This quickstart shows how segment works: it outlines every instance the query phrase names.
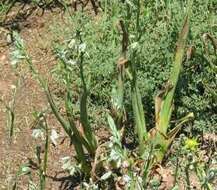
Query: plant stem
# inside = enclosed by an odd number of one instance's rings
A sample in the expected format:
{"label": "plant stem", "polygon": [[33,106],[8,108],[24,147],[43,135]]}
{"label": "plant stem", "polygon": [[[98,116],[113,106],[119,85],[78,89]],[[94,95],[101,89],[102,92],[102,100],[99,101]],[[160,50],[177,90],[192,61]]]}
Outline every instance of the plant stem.
{"label": "plant stem", "polygon": [[[74,144],[76,152],[78,156],[78,160],[82,163],[82,168],[86,171],[90,170],[88,169],[88,164],[86,160],[84,151],[82,146],[81,139],[83,139],[75,135],[73,135],[72,129],[70,125],[61,115],[58,111],[57,107],[53,99],[49,89],[43,78],[40,76],[32,64],[32,60],[26,54],[26,59],[31,71],[37,79],[44,90],[45,93],[49,104],[53,113],[65,131],[69,137],[71,141]],[[87,147],[88,147],[87,144],[84,143],[84,140],[83,143]]]}
{"label": "plant stem", "polygon": [[46,136],[45,145],[44,161],[43,166],[43,173],[42,175],[43,179],[42,184],[43,182],[42,186],[42,190],[45,190],[46,184],[46,177],[47,165],[48,157],[49,141],[49,135],[47,123],[46,118],[44,118],[44,124]]}
{"label": "plant stem", "polygon": [[[137,65],[139,61],[137,52],[138,51],[134,50],[131,56],[130,65],[130,69],[132,74],[131,89],[132,103],[134,115],[135,122],[136,128],[136,132],[138,136],[139,144],[139,151],[141,156],[144,152],[145,146],[144,142],[146,141],[147,137],[147,133],[145,119],[144,110],[143,108],[141,94],[140,94],[137,82]],[[137,6],[136,19],[136,43],[140,43],[137,41],[139,40],[140,32],[140,0],[137,0],[136,5]]]}
{"label": "plant stem", "polygon": [[186,180],[187,186],[187,190],[191,190],[190,180],[189,171],[190,164],[187,164],[186,168],[185,166]]}
{"label": "plant stem", "polygon": [[[86,138],[88,143],[90,147],[90,153],[92,157],[93,155],[94,157],[97,146],[97,143],[96,138],[92,131],[91,127],[88,120],[87,105],[87,99],[88,93],[87,88],[84,77],[83,66],[84,53],[82,51],[80,55],[80,60],[79,64],[80,68],[80,75],[82,83],[82,86],[83,90],[80,102],[80,118],[82,125],[82,126],[84,130],[85,138]],[[80,40],[81,44],[82,42],[82,38],[81,40],[80,32],[79,35],[78,33]]]}

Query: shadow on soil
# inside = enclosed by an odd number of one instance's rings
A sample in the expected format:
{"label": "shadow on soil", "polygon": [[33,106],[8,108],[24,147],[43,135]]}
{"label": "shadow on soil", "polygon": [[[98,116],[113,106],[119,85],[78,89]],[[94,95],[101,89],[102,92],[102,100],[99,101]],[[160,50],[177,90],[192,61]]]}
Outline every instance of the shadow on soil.
{"label": "shadow on soil", "polygon": [[[66,172],[64,171],[58,171],[60,172],[55,172],[57,173],[53,176],[50,175],[46,175],[46,178],[50,179],[54,182],[56,182],[60,183],[59,187],[57,188],[60,190],[72,190],[79,185],[80,181],[81,181],[81,177],[79,175],[77,176],[66,175]],[[30,158],[28,158],[29,162],[29,167],[33,170],[38,170],[39,168],[38,164],[35,162]]]}
{"label": "shadow on soil", "polygon": [[71,190],[78,186],[79,184],[79,180],[80,182],[79,175],[78,177],[74,176],[76,177],[72,176],[68,175],[69,176],[58,177],[59,174],[64,173],[65,175],[65,172],[59,172],[54,176],[47,176],[47,178],[49,178],[56,182],[60,182],[59,189],[62,190]]}

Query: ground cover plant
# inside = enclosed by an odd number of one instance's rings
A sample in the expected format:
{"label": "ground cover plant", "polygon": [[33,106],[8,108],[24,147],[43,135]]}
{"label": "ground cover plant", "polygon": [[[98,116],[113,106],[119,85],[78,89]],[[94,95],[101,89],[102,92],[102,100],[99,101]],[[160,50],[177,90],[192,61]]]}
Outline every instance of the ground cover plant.
{"label": "ground cover plant", "polygon": [[[32,135],[35,139],[35,162],[29,162],[21,165],[12,182],[11,189],[19,189],[19,182],[27,175],[28,189],[46,189],[49,169],[48,162],[53,159],[49,156],[50,143],[57,146],[58,133],[50,127],[47,122],[48,115],[54,115],[55,120],[64,131],[73,147],[74,157],[62,157],[62,169],[66,171],[73,177],[71,189],[193,189],[215,189],[217,172],[216,161],[216,129],[217,125],[216,116],[216,58],[217,26],[215,13],[217,6],[215,1],[149,1],[108,1],[90,1],[90,10],[85,10],[84,4],[77,2],[76,8],[71,9],[70,4],[64,4],[65,18],[67,23],[64,28],[61,22],[49,27],[53,33],[52,51],[57,62],[49,73],[53,78],[48,80],[40,71],[34,63],[34,59],[28,51],[25,41],[17,31],[10,31],[13,38],[10,44],[11,48],[11,63],[17,76],[22,78],[21,68],[27,68],[44,92],[48,105],[45,109],[33,113],[36,122],[32,128]],[[12,142],[16,127],[15,123],[16,115],[14,107],[16,97],[15,92],[9,105],[2,97],[2,102],[8,115],[9,136]],[[57,1],[42,2],[38,1],[31,4],[43,9],[49,4],[56,5]],[[102,139],[96,131],[102,128],[110,133]],[[52,89],[53,82],[59,87],[60,94],[55,93]],[[33,167],[37,171],[35,177]],[[43,3],[43,8],[37,4]],[[17,89],[19,84],[13,88]],[[2,4],[7,5],[8,1]]]}

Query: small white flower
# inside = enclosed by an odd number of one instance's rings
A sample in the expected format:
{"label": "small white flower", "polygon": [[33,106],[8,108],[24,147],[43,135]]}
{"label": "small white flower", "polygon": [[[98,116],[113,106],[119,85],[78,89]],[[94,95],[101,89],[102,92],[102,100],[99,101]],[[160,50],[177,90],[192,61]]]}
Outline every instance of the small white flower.
{"label": "small white flower", "polygon": [[59,136],[56,131],[56,130],[53,129],[52,128],[50,137],[52,142],[55,146],[57,145],[57,141],[56,141],[59,137]]}
{"label": "small white flower", "polygon": [[136,36],[132,34],[130,35],[129,36],[130,39],[135,39]]}
{"label": "small white flower", "polygon": [[18,49],[16,49],[12,51],[11,56],[11,65],[15,66],[21,61],[24,59],[25,59],[25,57],[22,51]]}
{"label": "small white flower", "polygon": [[73,176],[76,172],[80,172],[81,166],[80,164],[73,164],[70,157],[68,156],[61,158],[62,166],[61,168],[64,170],[67,170],[70,174],[71,175]]}
{"label": "small white flower", "polygon": [[70,60],[69,59],[68,64],[72,65],[76,65],[78,63],[74,60]]}
{"label": "small white flower", "polygon": [[134,5],[130,0],[126,0],[126,3],[132,7],[134,7]]}
{"label": "small white flower", "polygon": [[29,167],[25,166],[21,168],[22,173],[25,174],[30,172],[31,171]]}
{"label": "small white flower", "polygon": [[16,66],[18,62],[18,60],[15,60],[15,59],[11,61],[11,65],[14,66]]}
{"label": "small white flower", "polygon": [[64,162],[62,166],[62,169],[65,170],[71,170],[72,168],[72,164],[70,160],[69,160],[65,162]]}
{"label": "small white flower", "polygon": [[73,39],[69,42],[68,46],[71,50],[72,49],[74,48],[76,44],[76,40],[74,39]]}
{"label": "small white flower", "polygon": [[138,42],[135,42],[130,45],[130,46],[132,49],[136,49],[138,46],[139,45]]}
{"label": "small white flower", "polygon": [[13,41],[12,37],[10,33],[8,33],[6,37],[6,39],[8,43],[12,43]]}
{"label": "small white flower", "polygon": [[128,175],[123,175],[123,177],[122,178],[125,183],[129,183],[131,179]]}
{"label": "small white flower", "polygon": [[107,172],[103,175],[102,175],[100,179],[103,180],[108,180],[106,179],[110,178],[111,174],[112,176],[112,171],[109,171]]}
{"label": "small white flower", "polygon": [[38,139],[36,138],[40,138],[44,139],[44,134],[42,130],[40,129],[33,129],[32,136],[33,138]]}
{"label": "small white flower", "polygon": [[81,43],[79,46],[79,52],[85,52],[86,46],[86,44],[85,43]]}
{"label": "small white flower", "polygon": [[14,85],[12,85],[10,86],[12,90],[15,90],[16,88],[16,86]]}
{"label": "small white flower", "polygon": [[61,160],[63,162],[70,160],[70,157],[68,156],[64,156],[66,157],[62,157]]}
{"label": "small white flower", "polygon": [[122,167],[124,168],[128,168],[129,166],[129,162],[125,160],[124,162],[123,160]]}

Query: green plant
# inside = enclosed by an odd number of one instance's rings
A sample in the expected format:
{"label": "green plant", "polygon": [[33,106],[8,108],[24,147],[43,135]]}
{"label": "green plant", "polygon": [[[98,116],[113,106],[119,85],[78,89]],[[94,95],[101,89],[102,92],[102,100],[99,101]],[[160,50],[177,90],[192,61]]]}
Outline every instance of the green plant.
{"label": "green plant", "polygon": [[[187,188],[191,190],[190,173],[194,172],[196,175],[200,183],[201,189],[213,190],[214,188],[212,184],[215,178],[217,173],[216,169],[211,166],[209,162],[207,163],[201,162],[199,152],[199,148],[196,148],[192,149],[192,141],[190,146],[186,144],[184,148],[186,149],[185,152],[186,150],[185,155],[186,153],[188,158],[185,168],[186,178]],[[186,140],[189,141],[189,139]],[[198,145],[193,145],[196,146]],[[213,156],[215,157],[214,154]]]}
{"label": "green plant", "polygon": [[[49,137],[49,131],[46,119],[46,111],[42,111],[44,112],[34,112],[33,116],[34,116],[35,121],[34,121],[32,137],[37,140],[39,139],[39,142],[35,141],[36,144],[35,149],[36,150],[35,155],[37,160],[36,165],[37,176],[39,177],[39,183],[38,185],[34,178],[33,180],[32,173],[32,169],[33,165],[31,160],[29,160],[29,163],[24,164],[20,166],[18,172],[17,172],[15,177],[14,182],[12,189],[14,190],[18,189],[18,182],[21,181],[20,179],[23,175],[28,176],[28,189],[31,190],[37,190],[35,189],[45,190],[46,188],[47,165],[48,160],[49,144],[49,139],[50,137],[52,141],[52,137],[53,136]],[[42,149],[44,149],[44,154],[42,159],[42,157]]]}
{"label": "green plant", "polygon": [[39,183],[40,190],[45,190],[46,186],[46,182],[47,166],[48,159],[49,145],[49,131],[46,119],[45,113],[41,112],[42,113],[35,113],[35,120],[38,121],[34,127],[32,136],[37,139],[39,137],[43,138],[43,134],[45,134],[45,139],[41,139],[45,141],[44,146],[44,156],[42,160],[41,156],[41,149],[42,149],[41,145],[37,145],[36,148],[36,155],[38,167]]}
{"label": "green plant", "polygon": [[179,79],[179,76],[181,71],[184,54],[185,50],[185,46],[188,35],[189,29],[189,15],[187,15],[184,22],[183,28],[180,34],[177,44],[177,48],[173,67],[171,71],[171,75],[166,87],[165,87],[164,91],[159,93],[155,100],[155,112],[156,132],[155,137],[157,142],[154,142],[155,146],[160,146],[159,149],[160,149],[156,156],[157,161],[161,161],[166,151],[168,146],[170,145],[173,140],[175,136],[181,128],[181,124],[187,121],[193,117],[193,114],[190,114],[182,121],[171,131],[168,133],[167,131],[168,129],[173,107],[173,103],[174,95],[177,83]]}
{"label": "green plant", "polygon": [[13,187],[12,185],[12,190],[16,190],[17,189],[17,185],[19,178],[23,176],[24,175],[28,175],[29,179],[29,183],[30,187],[31,187],[30,183],[31,185],[31,182],[33,187],[34,186],[34,188],[30,188],[28,188],[32,190],[35,189],[36,189],[35,183],[34,185],[33,184],[32,181],[31,170],[28,164],[25,164],[21,166],[20,167],[17,173],[16,174],[16,178],[15,176]]}
{"label": "green plant", "polygon": [[[27,62],[30,69],[34,76],[39,82],[42,87],[43,88],[52,111],[55,116],[69,137],[72,143],[74,144],[77,155],[78,161],[82,163],[82,168],[85,173],[89,176],[90,168],[90,164],[87,160],[85,155],[84,146],[92,158],[94,157],[95,151],[97,147],[97,143],[96,138],[93,133],[90,127],[87,114],[87,88],[86,84],[84,80],[83,69],[83,61],[85,46],[81,39],[80,33],[77,33],[77,37],[76,41],[71,42],[71,49],[69,49],[69,53],[75,60],[75,61],[79,66],[83,92],[81,96],[80,107],[80,114],[82,129],[79,130],[75,123],[73,116],[73,106],[72,102],[70,76],[70,72],[66,73],[65,78],[66,85],[68,90],[66,95],[65,104],[67,118],[65,119],[59,112],[55,102],[51,94],[47,83],[45,79],[43,79],[35,68],[30,57],[28,55],[25,49],[23,41],[16,32],[14,33],[15,39],[15,49],[13,59],[13,65],[16,65],[21,59]],[[63,62],[66,66],[66,70],[70,69],[71,65],[70,66],[64,59]]]}
{"label": "green plant", "polygon": [[19,85],[20,81],[18,80],[16,85],[12,85],[11,87],[12,91],[12,98],[10,102],[9,101],[8,106],[2,98],[0,98],[0,102],[3,104],[6,109],[7,113],[7,124],[9,131],[9,138],[11,142],[14,135],[15,121],[15,108],[16,98],[17,90],[19,87]]}
{"label": "green plant", "polygon": [[[183,27],[178,40],[177,44],[177,48],[175,58],[169,79],[163,90],[159,92],[155,99],[155,117],[156,127],[149,132],[147,132],[146,123],[145,121],[141,95],[139,89],[138,83],[137,81],[138,65],[141,60],[139,56],[139,48],[140,40],[142,36],[142,30],[140,21],[141,9],[141,4],[140,0],[139,0],[131,5],[127,2],[124,3],[127,11],[124,24],[122,24],[126,31],[124,35],[129,36],[131,31],[133,36],[135,36],[129,47],[129,56],[128,54],[129,69],[130,73],[129,76],[131,83],[131,93],[133,113],[134,115],[136,132],[138,136],[139,147],[139,151],[141,156],[145,153],[147,148],[150,144],[153,145],[153,153],[155,156],[155,162],[161,162],[169,146],[180,129],[182,124],[192,118],[194,114],[190,114],[183,119],[174,129],[167,133],[169,126],[172,112],[173,108],[173,103],[174,95],[177,83],[178,82],[183,60],[185,50],[185,46],[189,31],[189,12],[191,8],[191,5],[189,5],[187,15],[184,22]],[[136,17],[135,18],[135,22],[132,29],[129,24],[132,18]],[[125,43],[128,44],[128,37],[125,37]],[[137,11],[134,16],[133,11]],[[128,47],[124,48],[127,49]]]}

